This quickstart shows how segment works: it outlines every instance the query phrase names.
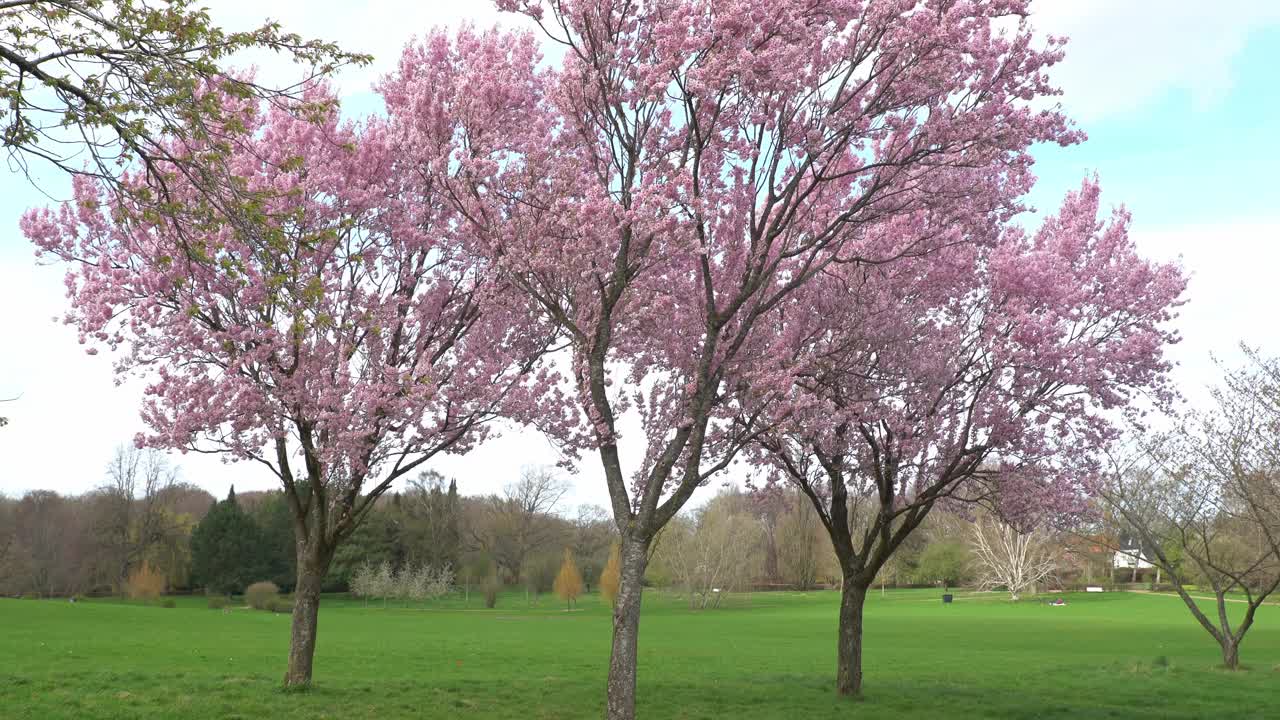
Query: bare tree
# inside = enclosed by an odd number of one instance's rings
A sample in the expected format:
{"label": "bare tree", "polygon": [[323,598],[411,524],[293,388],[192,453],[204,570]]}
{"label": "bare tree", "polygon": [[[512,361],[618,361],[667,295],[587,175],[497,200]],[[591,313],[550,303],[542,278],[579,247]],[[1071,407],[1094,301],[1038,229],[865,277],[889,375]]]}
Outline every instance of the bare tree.
{"label": "bare tree", "polygon": [[12,584],[16,571],[16,561],[14,549],[15,522],[16,518],[16,503],[0,493],[0,595],[6,594],[12,590]]}
{"label": "bare tree", "polygon": [[807,589],[816,584],[823,565],[824,556],[833,554],[826,540],[821,521],[817,512],[800,491],[792,491],[784,494],[786,508],[777,521],[776,534],[779,574],[784,581],[801,589]]}
{"label": "bare tree", "polygon": [[[1247,349],[1249,365],[1226,373],[1223,385],[1213,390],[1214,409],[1185,419],[1175,431],[1113,452],[1100,497],[1124,528],[1133,534],[1182,599],[1192,616],[1220,645],[1224,666],[1235,670],[1239,665],[1239,646],[1254,623],[1257,610],[1280,586],[1280,377],[1280,364]],[[1188,585],[1208,586],[1216,606],[1215,618],[1204,613]],[[1242,600],[1245,608],[1237,623],[1232,622],[1227,604]],[[1238,592],[1243,598],[1228,597]]]}
{"label": "bare tree", "polygon": [[108,567],[108,578],[118,592],[123,592],[130,570],[138,566],[156,548],[167,543],[180,533],[182,525],[166,503],[177,481],[178,469],[169,465],[162,452],[154,449],[140,450],[130,446],[118,446],[107,470],[107,482],[98,489],[93,526]]}
{"label": "bare tree", "polygon": [[731,503],[713,501],[693,518],[678,518],[666,528],[660,538],[656,553],[671,570],[677,580],[688,592],[690,609],[702,609],[718,606],[724,593],[744,588],[752,580],[753,568],[751,561],[752,550],[759,546],[764,530],[760,521],[750,513],[734,511]]}
{"label": "bare tree", "polygon": [[76,499],[61,496],[54,492],[42,490],[27,493],[15,506],[12,539],[13,569],[18,576],[11,577],[8,584],[22,592],[33,592],[48,596],[86,592],[91,581],[87,567],[93,544],[85,519],[84,504]]}
{"label": "bare tree", "polygon": [[570,546],[579,566],[588,593],[592,584],[596,582],[607,560],[611,546],[617,539],[617,530],[608,510],[597,505],[580,505],[572,522],[572,541]]}
{"label": "bare tree", "polygon": [[1007,589],[1013,601],[1019,600],[1022,594],[1052,576],[1057,568],[1060,544],[1053,535],[1040,526],[1021,529],[994,516],[988,515],[976,519],[972,527],[972,546],[980,573],[979,586],[983,589],[1002,587]]}
{"label": "bare tree", "polygon": [[506,487],[501,496],[493,496],[485,500],[479,522],[472,526],[471,535],[474,543],[491,557],[510,581],[518,582],[524,574],[526,561],[532,553],[547,546],[560,529],[551,517],[569,487],[567,481],[552,468],[544,466],[529,466],[522,469],[520,479]]}

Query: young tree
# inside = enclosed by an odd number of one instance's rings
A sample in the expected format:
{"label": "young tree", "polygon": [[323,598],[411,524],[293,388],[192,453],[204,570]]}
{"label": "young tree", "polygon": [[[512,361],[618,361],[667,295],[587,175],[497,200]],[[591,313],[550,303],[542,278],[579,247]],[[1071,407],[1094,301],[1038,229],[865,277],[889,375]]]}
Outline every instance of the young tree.
{"label": "young tree", "polygon": [[472,536],[476,544],[491,557],[511,582],[518,583],[523,576],[530,556],[547,546],[559,532],[552,514],[569,487],[566,480],[552,468],[530,466],[522,469],[520,479],[506,486],[501,496],[492,496],[485,501],[482,521],[472,526]]}
{"label": "young tree", "polygon": [[600,594],[611,604],[615,603],[620,584],[621,564],[620,544],[615,542],[611,547],[609,557],[599,581]]}
{"label": "young tree", "polygon": [[383,560],[378,566],[373,578],[372,590],[374,597],[380,597],[383,601],[384,610],[390,599],[397,594],[397,579],[396,574],[389,561]]}
{"label": "young tree", "polygon": [[[1123,527],[1140,541],[1148,560],[1162,571],[1198,623],[1219,643],[1225,668],[1238,669],[1240,645],[1253,625],[1259,608],[1280,588],[1280,449],[1280,362],[1248,350],[1248,365],[1228,371],[1221,386],[1213,390],[1214,408],[1187,418],[1174,434],[1149,440],[1143,448],[1115,452],[1100,497]],[[1201,609],[1188,585],[1208,587],[1217,608],[1213,619]],[[1229,593],[1243,594],[1244,614],[1233,624]]]}
{"label": "young tree", "polygon": [[1025,591],[1033,588],[1054,574],[1058,566],[1061,542],[1041,527],[1035,526],[1023,529],[995,517],[983,516],[972,525],[972,547],[980,573],[979,586],[984,590],[999,587],[1006,587],[1012,601],[1018,601]]}
{"label": "young tree", "polygon": [[[621,539],[621,573],[609,674],[608,718],[633,718],[641,584],[652,541],[698,487],[732,462],[758,428],[733,428],[726,418],[728,377],[736,365],[757,358],[760,318],[835,262],[879,264],[926,249],[906,243],[866,244],[863,228],[916,207],[952,205],[948,217],[959,227],[988,212],[1010,210],[997,198],[1015,195],[1030,184],[1030,143],[1075,140],[1056,108],[1032,109],[1027,103],[1053,93],[1043,71],[1060,56],[1056,40],[1038,48],[1026,23],[998,32],[998,25],[1018,23],[1029,12],[1023,0],[932,4],[831,0],[682,0],[668,3],[499,1],[499,8],[524,13],[565,50],[561,67],[539,70],[532,39],[466,33],[453,48],[441,35],[410,48],[384,91],[391,120],[411,128],[427,158],[419,163],[448,174],[453,198],[472,229],[478,251],[495,260],[559,329],[567,342],[573,381],[566,404],[544,404],[539,424],[570,449],[598,454]],[[638,414],[646,449],[634,459],[622,455],[620,421]],[[452,109],[453,115],[420,112],[427,107]]]}
{"label": "young tree", "polygon": [[491,570],[482,583],[481,589],[484,595],[485,607],[491,609],[496,607],[498,596],[502,588],[502,584],[497,575],[496,567]]}
{"label": "young tree", "polygon": [[566,547],[563,561],[554,581],[554,593],[566,602],[566,609],[570,610],[583,591],[583,582],[578,570],[571,550]]}
{"label": "young tree", "polygon": [[349,580],[349,589],[352,594],[364,600],[367,608],[369,598],[375,597],[377,590],[377,568],[371,563],[366,561],[357,565]]}
{"label": "young tree", "polygon": [[1095,475],[1077,448],[1099,447],[1115,433],[1110,419],[1137,393],[1162,402],[1169,398],[1163,349],[1178,336],[1167,327],[1186,282],[1177,268],[1141,259],[1127,233],[1127,214],[1117,211],[1108,222],[1099,218],[1099,188],[1087,181],[1031,236],[1014,225],[975,235],[923,214],[873,230],[898,235],[947,235],[955,241],[948,248],[885,265],[848,264],[834,267],[774,313],[775,338],[767,354],[786,363],[774,373],[744,376],[743,415],[784,417],[777,429],[759,435],[757,460],[775,481],[793,484],[811,500],[835,549],[843,575],[838,644],[837,691],[856,696],[861,690],[862,607],[877,574],[940,502],[991,502],[1007,517],[1026,518],[1078,509]]}
{"label": "young tree", "polygon": [[[126,197],[107,200],[90,181],[76,181],[76,204],[26,214],[22,225],[45,257],[68,261],[69,319],[91,345],[121,350],[118,371],[145,375],[150,381],[143,415],[152,433],[139,439],[146,444],[221,454],[265,466],[279,479],[292,512],[298,572],[286,686],[306,686],[312,673],[321,587],[335,552],[392,484],[441,452],[463,452],[484,435],[483,425],[510,399],[509,415],[525,404],[516,391],[545,346],[545,332],[493,279],[487,263],[459,252],[454,217],[438,185],[399,163],[393,134],[380,119],[358,126],[341,123],[325,89],[312,88],[307,95],[325,110],[304,120],[283,110],[223,97],[227,115],[248,129],[251,140],[228,149],[226,160],[245,189],[264,190],[249,226],[214,213],[195,224],[187,215],[157,215],[154,223],[116,222],[142,209]],[[175,184],[173,192],[199,202],[200,188]]]}
{"label": "young tree", "polygon": [[262,575],[262,542],[258,527],[238,504],[233,487],[224,501],[216,503],[194,529],[191,536],[192,568],[193,581],[210,592],[225,594],[239,592]]}

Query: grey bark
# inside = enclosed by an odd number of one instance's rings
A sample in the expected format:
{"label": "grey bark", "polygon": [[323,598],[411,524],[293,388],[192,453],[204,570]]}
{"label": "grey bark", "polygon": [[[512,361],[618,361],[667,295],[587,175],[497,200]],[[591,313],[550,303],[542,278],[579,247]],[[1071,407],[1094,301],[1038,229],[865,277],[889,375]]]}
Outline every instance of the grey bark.
{"label": "grey bark", "polygon": [[613,610],[613,636],[607,686],[607,702],[606,719],[611,720],[635,720],[638,639],[643,577],[648,560],[648,540],[624,537],[621,548],[621,562],[619,587]]}

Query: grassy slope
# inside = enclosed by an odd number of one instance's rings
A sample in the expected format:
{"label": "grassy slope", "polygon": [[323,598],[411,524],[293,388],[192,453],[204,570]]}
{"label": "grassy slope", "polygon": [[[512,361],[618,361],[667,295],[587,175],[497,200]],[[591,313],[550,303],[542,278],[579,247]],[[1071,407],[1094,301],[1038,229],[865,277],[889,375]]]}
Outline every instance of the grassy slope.
{"label": "grassy slope", "polygon": [[[944,607],[934,591],[901,591],[872,597],[867,612],[867,698],[854,706],[832,694],[836,593],[766,594],[731,599],[729,607],[694,614],[674,598],[648,593],[641,628],[640,704],[642,718],[751,718],[1048,717],[1276,717],[1280,710],[1280,608],[1265,608],[1243,648],[1244,673],[1215,670],[1216,647],[1175,598],[1118,594],[1069,596],[1067,608],[969,598]],[[289,625],[287,616],[248,611],[216,612],[193,597],[173,609],[114,603],[0,600],[0,716],[7,718],[409,718],[563,718],[600,716],[608,649],[609,609],[590,597],[579,612],[566,613],[549,600],[533,610],[513,594],[493,610],[465,609],[459,600],[441,603],[428,610],[371,607],[327,599],[322,609],[315,690],[301,695],[279,692]]]}

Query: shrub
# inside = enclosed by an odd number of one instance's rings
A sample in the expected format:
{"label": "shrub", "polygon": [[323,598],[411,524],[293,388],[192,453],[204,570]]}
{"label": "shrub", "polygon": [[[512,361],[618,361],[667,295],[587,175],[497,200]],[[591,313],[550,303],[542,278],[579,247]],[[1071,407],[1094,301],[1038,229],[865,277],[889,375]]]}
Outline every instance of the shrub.
{"label": "shrub", "polygon": [[126,593],[130,599],[141,599],[148,600],[158,598],[165,588],[165,576],[157,569],[152,567],[148,561],[144,561],[141,565],[130,572],[125,585]]}
{"label": "shrub", "polygon": [[161,604],[163,608],[171,609],[176,608],[176,601],[172,598],[165,598]]}
{"label": "shrub", "polygon": [[210,595],[207,600],[207,606],[209,609],[220,610],[227,608],[231,602],[226,596],[220,595]]}
{"label": "shrub", "polygon": [[273,613],[292,613],[294,608],[293,602],[289,600],[276,598],[268,601],[266,609]]}
{"label": "shrub", "polygon": [[279,588],[273,583],[269,581],[262,581],[251,584],[246,590],[245,595],[246,601],[249,606],[255,609],[262,610],[267,610],[270,603],[279,599]]}
{"label": "shrub", "polygon": [[498,593],[501,586],[495,573],[486,578],[481,588],[485,599],[485,607],[491,609],[496,607]]}

